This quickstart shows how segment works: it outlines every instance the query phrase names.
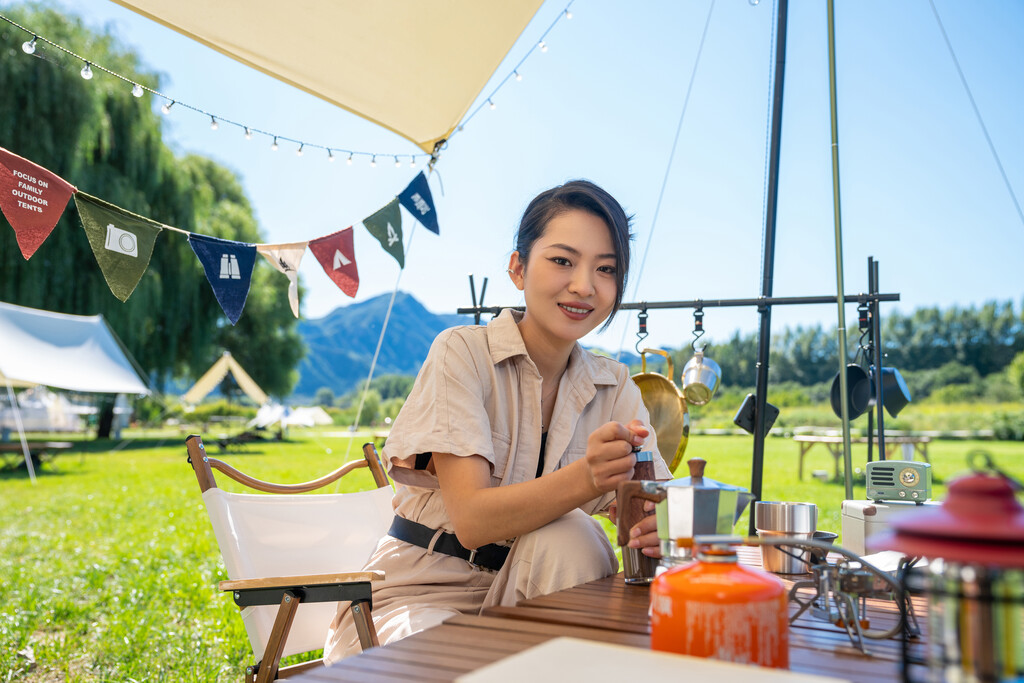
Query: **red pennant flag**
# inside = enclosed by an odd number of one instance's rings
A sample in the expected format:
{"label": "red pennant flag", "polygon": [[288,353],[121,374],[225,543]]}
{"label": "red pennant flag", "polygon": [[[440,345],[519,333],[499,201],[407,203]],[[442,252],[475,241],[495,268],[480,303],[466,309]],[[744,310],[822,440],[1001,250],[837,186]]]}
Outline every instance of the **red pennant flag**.
{"label": "red pennant flag", "polygon": [[75,190],[73,186],[51,172],[26,159],[0,148],[0,209],[15,231],[17,241],[24,258],[28,260],[51,233]]}
{"label": "red pennant flag", "polygon": [[310,241],[308,246],[330,279],[348,296],[354,298],[358,289],[359,279],[354,251],[353,236],[353,229],[349,227],[335,233]]}

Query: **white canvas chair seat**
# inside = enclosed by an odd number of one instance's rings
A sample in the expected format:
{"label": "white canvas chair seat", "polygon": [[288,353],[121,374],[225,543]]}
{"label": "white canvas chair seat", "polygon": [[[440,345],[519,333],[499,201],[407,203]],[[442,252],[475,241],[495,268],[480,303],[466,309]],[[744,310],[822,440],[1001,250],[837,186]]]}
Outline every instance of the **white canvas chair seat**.
{"label": "white canvas chair seat", "polygon": [[[280,668],[281,657],[323,649],[330,623],[338,611],[341,600],[350,606],[363,649],[379,644],[372,620],[370,581],[384,579],[382,572],[362,572],[362,568],[393,521],[392,492],[373,443],[363,445],[363,460],[350,462],[322,478],[301,484],[284,485],[257,480],[214,458],[208,457],[200,437],[192,435],[185,441],[229,579],[220,583],[221,590],[230,591],[240,611],[256,662],[246,670],[246,682],[264,683],[297,673],[323,662],[311,662]],[[317,493],[298,495],[321,489],[360,467],[369,467],[377,487],[373,490],[339,494]],[[264,493],[232,493],[218,488],[213,469],[250,488]]]}
{"label": "white canvas chair seat", "polygon": [[[287,495],[230,493],[218,488],[208,489],[203,496],[229,579],[251,579],[360,571],[393,520],[392,490],[388,487],[367,491],[339,494]],[[282,657],[323,648],[329,624],[338,610],[338,602],[300,604],[291,628]],[[275,606],[243,607],[241,614],[255,657],[260,658],[266,649],[277,611]]]}

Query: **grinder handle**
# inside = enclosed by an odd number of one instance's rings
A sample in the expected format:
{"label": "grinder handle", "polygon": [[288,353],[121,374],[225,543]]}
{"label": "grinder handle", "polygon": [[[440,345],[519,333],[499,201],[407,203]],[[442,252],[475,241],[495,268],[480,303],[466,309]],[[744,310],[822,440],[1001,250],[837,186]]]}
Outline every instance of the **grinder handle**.
{"label": "grinder handle", "polygon": [[651,493],[643,490],[643,481],[633,480],[619,484],[617,491],[617,504],[618,508],[617,527],[617,541],[620,546],[627,546],[629,539],[629,530],[646,516],[643,510],[643,500],[650,500],[657,503],[665,499],[667,495],[663,492]]}

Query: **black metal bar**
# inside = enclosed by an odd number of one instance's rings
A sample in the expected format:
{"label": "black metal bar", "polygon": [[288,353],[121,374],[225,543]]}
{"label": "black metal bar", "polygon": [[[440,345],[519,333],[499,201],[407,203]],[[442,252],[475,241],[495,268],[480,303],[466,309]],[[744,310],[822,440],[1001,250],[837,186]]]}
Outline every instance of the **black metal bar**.
{"label": "black metal bar", "polygon": [[[885,446],[883,401],[882,386],[882,342],[880,334],[881,323],[877,302],[872,302],[870,306],[872,310],[871,321],[872,329],[873,363],[875,367],[875,378],[874,376],[877,415],[878,445],[879,461],[887,459]],[[879,286],[879,262],[869,256],[869,291],[877,293]]]}
{"label": "black metal bar", "polygon": [[[780,158],[785,67],[788,0],[779,0],[778,4],[772,113],[768,171],[767,201],[764,232],[761,304],[758,308],[761,317],[758,341],[758,355],[755,397],[755,424],[752,460],[751,491],[755,500],[761,500],[766,416],[765,411],[768,381],[771,319],[771,305],[764,301],[772,296],[774,264],[775,238],[778,198],[778,175]],[[749,532],[752,537],[756,533],[754,514],[749,515]]]}
{"label": "black metal bar", "polygon": [[[824,304],[835,304],[838,300],[837,295],[823,295],[821,296],[786,297],[767,297],[739,299],[688,300],[659,302],[625,303],[620,306],[620,310],[669,309],[760,306]],[[844,295],[847,300],[861,302],[900,302],[900,293],[874,294],[862,294]],[[499,314],[503,309],[524,310],[525,306],[477,306],[461,307],[456,310],[456,314]]]}
{"label": "black metal bar", "polygon": [[475,324],[480,324],[480,313],[476,295],[474,277],[472,273],[468,275],[474,311],[475,309]]}

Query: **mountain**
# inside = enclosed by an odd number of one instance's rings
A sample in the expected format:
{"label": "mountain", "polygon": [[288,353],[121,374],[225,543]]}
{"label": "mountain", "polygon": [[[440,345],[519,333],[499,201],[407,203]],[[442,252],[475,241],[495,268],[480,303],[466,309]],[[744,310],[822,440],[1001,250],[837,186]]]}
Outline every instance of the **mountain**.
{"label": "mountain", "polygon": [[[312,398],[321,387],[330,388],[337,396],[348,392],[367,377],[391,294],[385,294],[366,301],[339,308],[320,319],[299,321],[298,330],[307,346],[307,355],[299,364],[300,378],[293,392],[294,400]],[[442,330],[456,325],[473,324],[472,316],[440,315],[429,312],[410,294],[400,291],[396,296],[374,373],[375,377],[391,374],[416,375],[433,340]]]}

